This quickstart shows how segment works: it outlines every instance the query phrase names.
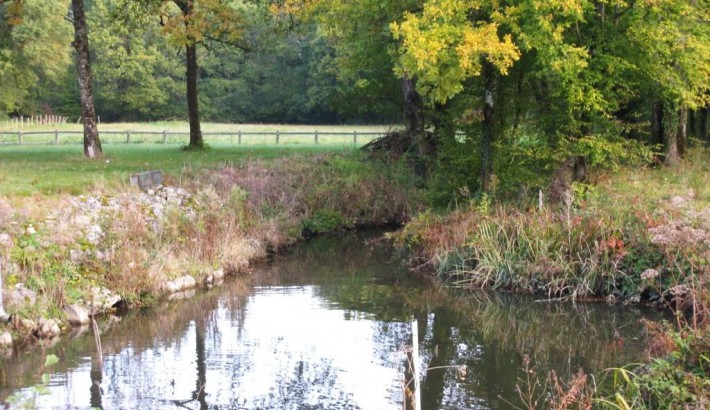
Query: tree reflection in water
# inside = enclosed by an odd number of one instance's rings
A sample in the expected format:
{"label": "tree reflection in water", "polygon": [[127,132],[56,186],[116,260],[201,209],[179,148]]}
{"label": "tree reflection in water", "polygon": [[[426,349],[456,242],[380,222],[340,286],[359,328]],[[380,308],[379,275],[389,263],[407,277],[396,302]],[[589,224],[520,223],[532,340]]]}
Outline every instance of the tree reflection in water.
{"label": "tree reflection in water", "polygon": [[[38,399],[39,408],[76,408],[87,402],[97,408],[284,409],[362,409],[402,408],[405,354],[411,318],[419,320],[421,367],[442,367],[423,372],[422,397],[425,408],[449,409],[470,408],[507,408],[498,396],[514,401],[516,379],[521,376],[521,355],[530,354],[542,373],[553,368],[561,377],[574,373],[578,367],[594,371],[635,360],[642,354],[644,334],[637,320],[648,312],[595,305],[540,303],[512,295],[456,294],[406,271],[392,259],[391,250],[352,234],[341,239],[320,238],[255,269],[251,276],[228,281],[223,288],[198,293],[194,298],[128,314],[118,323],[103,321],[104,375],[92,356],[94,338],[86,334],[47,351],[60,357],[49,396]],[[0,400],[15,389],[32,384],[42,351],[2,360],[2,371],[15,377],[0,381]],[[452,366],[467,365],[468,373],[462,377]],[[84,380],[92,381],[87,393]]]}

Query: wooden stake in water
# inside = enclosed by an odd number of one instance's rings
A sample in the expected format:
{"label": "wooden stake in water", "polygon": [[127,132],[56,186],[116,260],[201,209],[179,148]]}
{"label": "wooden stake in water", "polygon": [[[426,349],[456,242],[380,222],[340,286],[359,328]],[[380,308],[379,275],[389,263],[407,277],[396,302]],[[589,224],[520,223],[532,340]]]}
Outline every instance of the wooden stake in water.
{"label": "wooden stake in water", "polygon": [[3,307],[2,290],[2,261],[0,261],[0,322],[7,322],[9,319],[9,315],[5,312]]}
{"label": "wooden stake in water", "polygon": [[101,364],[103,363],[103,357],[101,340],[100,335],[100,330],[99,330],[97,322],[94,315],[91,316],[92,324],[92,328],[95,340],[95,344],[96,346],[98,359]]}
{"label": "wooden stake in water", "polygon": [[420,380],[419,360],[418,343],[418,326],[417,321],[418,320],[414,319],[411,325],[412,333],[412,364],[414,383],[415,406],[415,410],[421,410],[421,403]]}

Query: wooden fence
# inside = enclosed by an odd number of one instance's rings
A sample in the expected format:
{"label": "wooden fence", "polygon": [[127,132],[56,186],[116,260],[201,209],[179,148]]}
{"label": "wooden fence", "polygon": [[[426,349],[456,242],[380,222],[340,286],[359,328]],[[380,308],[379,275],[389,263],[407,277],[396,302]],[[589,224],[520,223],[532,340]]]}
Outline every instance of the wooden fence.
{"label": "wooden fence", "polygon": [[[382,136],[386,132],[331,132],[315,131],[311,132],[251,131],[247,132],[238,130],[231,132],[203,132],[204,141],[208,143],[258,144],[307,143],[328,143],[351,144],[365,143]],[[83,131],[33,131],[25,132],[20,130],[9,132],[0,130],[0,145],[27,145],[78,144],[83,142]],[[138,143],[187,144],[189,140],[189,132],[163,131],[138,131],[128,130],[124,131],[100,131],[101,143]]]}
{"label": "wooden fence", "polygon": [[64,124],[68,122],[68,117],[64,116],[54,115],[40,115],[36,116],[31,116],[27,117],[21,116],[12,118],[6,123],[13,128],[20,128],[33,125],[43,125]]}

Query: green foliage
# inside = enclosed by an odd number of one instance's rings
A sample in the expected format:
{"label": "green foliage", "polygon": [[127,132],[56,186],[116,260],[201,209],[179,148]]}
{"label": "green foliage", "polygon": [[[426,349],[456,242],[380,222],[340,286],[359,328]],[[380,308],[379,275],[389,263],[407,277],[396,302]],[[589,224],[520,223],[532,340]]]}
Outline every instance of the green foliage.
{"label": "green foliage", "polygon": [[652,331],[651,347],[666,343],[664,347],[669,349],[664,356],[655,358],[648,364],[633,373],[624,369],[617,369],[624,377],[617,379],[614,385],[616,390],[615,397],[621,398],[633,408],[659,409],[664,408],[683,408],[693,405],[707,405],[710,394],[710,360],[710,330],[707,326],[697,330],[687,327],[674,331],[669,325]]}
{"label": "green foliage", "polygon": [[[46,93],[46,89],[55,87],[69,68],[71,57],[70,45],[73,33],[71,24],[64,19],[68,8],[69,0],[52,1],[28,0],[20,3],[12,1],[0,2],[0,85],[0,110],[4,111],[37,112]],[[14,9],[17,3],[21,5]]]}
{"label": "green foliage", "polygon": [[[403,20],[403,12],[418,9],[421,5],[421,0],[359,0],[355,1],[341,0],[324,1],[286,0],[286,5],[298,8],[305,4],[305,15],[316,23],[319,31],[327,41],[333,52],[324,62],[324,67],[330,75],[337,75],[337,87],[340,94],[337,101],[345,112],[366,114],[365,118],[386,114],[385,119],[397,118],[401,104],[396,96],[401,95],[400,81],[393,70],[398,58],[393,51],[396,44],[389,29],[390,23]],[[369,106],[374,108],[371,112]]]}
{"label": "green foliage", "polygon": [[129,119],[155,119],[175,115],[178,111],[170,107],[177,101],[184,101],[184,87],[182,79],[184,72],[181,63],[171,56],[172,50],[160,33],[160,26],[157,22],[156,18],[147,13],[137,13],[129,19],[117,19],[116,14],[117,0],[100,0],[92,2],[88,14],[90,31],[90,43],[92,54],[92,69],[94,74],[97,111],[104,121],[112,121],[120,118]]}
{"label": "green foliage", "polygon": [[608,137],[600,136],[586,136],[577,139],[565,140],[561,146],[559,156],[575,157],[578,156],[584,157],[588,166],[595,170],[607,170],[618,171],[621,166],[641,166],[651,164],[655,154],[653,148],[639,141],[624,139],[617,136]]}
{"label": "green foliage", "polygon": [[337,210],[331,209],[322,209],[315,212],[312,217],[303,221],[303,229],[308,234],[319,234],[336,231],[344,226],[347,223]]}

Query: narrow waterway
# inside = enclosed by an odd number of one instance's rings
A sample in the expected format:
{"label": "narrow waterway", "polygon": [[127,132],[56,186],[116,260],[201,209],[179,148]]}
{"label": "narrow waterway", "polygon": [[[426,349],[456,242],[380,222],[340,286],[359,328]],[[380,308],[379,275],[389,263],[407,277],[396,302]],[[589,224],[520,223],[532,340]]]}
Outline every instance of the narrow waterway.
{"label": "narrow waterway", "polygon": [[[633,307],[612,307],[601,304],[566,304],[543,302],[512,295],[456,294],[408,271],[396,262],[391,249],[371,234],[361,233],[315,239],[256,269],[246,278],[233,278],[224,284],[185,300],[169,302],[157,308],[131,312],[125,316],[104,318],[100,323],[104,360],[100,364],[91,331],[64,337],[54,345],[0,359],[0,399],[3,403],[14,392],[41,409],[105,408],[110,409],[401,409],[404,398],[403,387],[411,319],[418,319],[422,368],[427,368],[422,381],[423,409],[508,409],[520,404],[516,387],[524,377],[523,356],[528,355],[541,378],[551,369],[565,380],[581,368],[602,378],[603,369],[638,361],[643,357],[644,331],[639,319],[657,320],[660,313]],[[28,387],[40,382],[45,354],[58,355],[59,363],[52,367],[47,395],[37,395]]]}

